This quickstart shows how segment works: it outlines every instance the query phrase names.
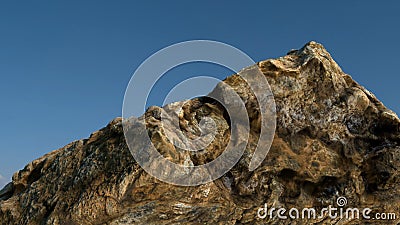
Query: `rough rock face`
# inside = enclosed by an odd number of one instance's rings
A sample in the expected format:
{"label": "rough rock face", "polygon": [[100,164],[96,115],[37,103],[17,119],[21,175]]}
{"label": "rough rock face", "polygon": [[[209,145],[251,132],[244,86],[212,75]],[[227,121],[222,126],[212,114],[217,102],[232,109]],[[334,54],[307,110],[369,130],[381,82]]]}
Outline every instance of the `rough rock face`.
{"label": "rough rock face", "polygon": [[[292,50],[284,57],[259,62],[258,66],[267,78],[274,94],[277,109],[277,128],[271,149],[261,166],[250,172],[248,168],[249,159],[259,134],[259,116],[253,94],[239,76],[233,75],[224,81],[235,89],[246,104],[251,123],[250,142],[240,162],[224,176],[210,183],[194,187],[174,186],[160,181],[150,176],[135,162],[126,145],[120,119],[115,119],[104,128],[94,133],[87,139],[77,141],[50,153],[30,163],[22,170],[14,174],[13,181],[0,192],[0,224],[306,224],[400,224],[400,120],[368,91],[341,70],[321,44],[310,42],[299,50]],[[210,115],[218,125],[218,132],[215,140],[200,154],[190,154],[190,160],[195,166],[207,162],[218,156],[229,141],[230,125],[222,107],[206,98],[200,98],[187,101],[181,121],[182,129],[189,135],[197,132],[199,118]],[[375,220],[339,218],[332,218],[325,214],[321,217],[300,219],[258,218],[257,213],[265,204],[270,208],[300,209],[314,207],[317,211],[329,205],[336,206],[339,196],[347,197],[347,207],[371,208],[371,216],[378,212],[397,213],[397,218],[390,220]],[[150,107],[145,114],[149,134],[158,151],[173,161],[182,162],[182,153],[167,141],[159,125],[161,107]]]}

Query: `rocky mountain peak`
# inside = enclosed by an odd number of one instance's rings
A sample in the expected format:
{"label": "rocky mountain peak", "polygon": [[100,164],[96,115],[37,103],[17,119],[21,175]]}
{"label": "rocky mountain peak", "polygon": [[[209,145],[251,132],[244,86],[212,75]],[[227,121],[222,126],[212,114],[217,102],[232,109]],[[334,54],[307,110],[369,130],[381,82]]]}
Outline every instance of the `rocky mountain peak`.
{"label": "rocky mountain peak", "polygon": [[[301,209],[314,207],[317,211],[330,205],[336,207],[340,199],[345,199],[347,207],[368,208],[375,212],[400,212],[400,145],[400,121],[396,114],[389,110],[371,93],[343,72],[321,44],[311,41],[300,49],[290,51],[286,56],[259,62],[257,65],[269,82],[276,104],[276,130],[271,148],[265,160],[253,172],[249,168],[249,163],[260,134],[260,116],[257,102],[249,86],[236,74],[223,81],[236,91],[245,104],[250,122],[249,142],[241,159],[229,172],[213,182],[191,187],[177,186],[162,182],[146,173],[133,158],[125,141],[121,118],[114,119],[104,128],[91,134],[89,138],[76,141],[31,162],[22,170],[15,173],[12,181],[0,193],[0,224],[7,224],[316,224],[363,224],[371,222],[364,218],[353,219],[333,218],[326,214],[313,218],[294,219],[262,218],[257,214],[266,205],[270,208]],[[189,137],[200,130],[199,119],[205,116],[212,118],[218,127],[214,141],[199,153],[185,152],[170,143],[160,123],[160,113],[178,106],[174,103],[163,107],[151,106],[142,117],[146,119],[147,132],[157,150],[165,157],[174,162],[200,165],[211,161],[220,155],[229,141],[231,125],[223,107],[208,98],[198,98],[186,101],[179,119],[183,132]],[[400,218],[400,214],[396,219],[379,221],[375,220],[373,224],[399,224]]]}

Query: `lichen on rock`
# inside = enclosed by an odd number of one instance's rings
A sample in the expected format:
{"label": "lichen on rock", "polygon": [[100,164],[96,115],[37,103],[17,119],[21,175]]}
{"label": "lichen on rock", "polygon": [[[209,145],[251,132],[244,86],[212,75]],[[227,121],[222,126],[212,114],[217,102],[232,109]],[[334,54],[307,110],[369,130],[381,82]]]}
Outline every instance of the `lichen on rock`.
{"label": "lichen on rock", "polygon": [[[357,224],[369,222],[361,219],[347,220],[333,219],[326,215],[321,218],[297,220],[262,219],[257,216],[257,210],[266,204],[270,207],[320,208],[336,204],[337,197],[344,196],[348,199],[347,207],[369,207],[375,212],[400,212],[400,133],[399,129],[400,121],[396,114],[388,109],[372,94],[344,73],[321,44],[310,41],[302,49],[290,51],[286,56],[259,62],[258,66],[269,82],[276,102],[277,127],[271,149],[262,164],[254,171],[249,171],[249,160],[259,136],[260,117],[254,95],[239,75],[234,75],[223,81],[234,88],[245,103],[251,126],[250,141],[242,158],[237,165],[222,177],[210,183],[192,187],[175,186],[160,181],[147,174],[134,160],[125,142],[121,118],[115,119],[104,128],[92,134],[89,138],[77,141],[50,153],[30,163],[22,170],[14,174],[13,181],[0,192],[0,224]],[[211,117],[217,125],[216,139],[205,149],[196,153],[184,152],[169,142],[160,126],[160,112],[175,106],[150,107],[145,114],[148,133],[157,150],[171,161],[193,165],[201,165],[214,159],[222,153],[230,137],[230,124],[223,107],[206,97],[187,100],[179,122],[186,135],[196,135],[199,131],[199,120],[205,116]],[[375,224],[396,224],[400,222],[398,218],[391,221],[374,221]]]}

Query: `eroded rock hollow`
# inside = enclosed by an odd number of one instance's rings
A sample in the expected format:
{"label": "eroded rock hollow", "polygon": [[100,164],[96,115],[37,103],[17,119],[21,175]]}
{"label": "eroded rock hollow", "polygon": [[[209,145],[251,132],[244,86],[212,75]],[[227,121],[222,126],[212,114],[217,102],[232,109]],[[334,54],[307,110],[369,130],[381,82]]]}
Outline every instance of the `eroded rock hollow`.
{"label": "eroded rock hollow", "polygon": [[[399,119],[395,113],[385,107],[375,96],[344,73],[321,44],[310,42],[300,49],[291,51],[285,56],[260,62],[258,66],[270,84],[276,103],[276,130],[271,149],[262,164],[254,171],[249,170],[249,160],[260,131],[258,107],[252,92],[240,76],[234,75],[223,81],[234,88],[245,103],[251,126],[249,143],[240,161],[226,174],[213,182],[193,187],[174,186],[160,181],[147,174],[135,161],[126,144],[120,118],[114,119],[104,128],[92,134],[89,138],[73,142],[30,163],[22,170],[15,173],[12,181],[0,193],[0,224],[309,224],[400,224],[400,144]],[[184,153],[171,144],[165,136],[160,125],[160,107],[150,107],[143,116],[146,118],[148,133],[157,150],[170,160],[178,163],[187,158],[194,165],[204,164],[219,156],[229,141],[231,125],[223,107],[207,98],[199,98],[186,101],[180,121],[182,130],[189,136],[198,133],[199,119],[205,116],[212,117],[218,127],[215,139],[210,145],[199,153]],[[338,197],[345,197],[347,201],[346,207],[370,208],[372,213],[387,212],[397,213],[397,218],[390,220],[368,220],[364,218],[332,218],[327,214],[313,218],[298,219],[262,218],[257,215],[260,208],[266,205],[270,208],[315,208],[317,211],[329,205],[336,206]]]}

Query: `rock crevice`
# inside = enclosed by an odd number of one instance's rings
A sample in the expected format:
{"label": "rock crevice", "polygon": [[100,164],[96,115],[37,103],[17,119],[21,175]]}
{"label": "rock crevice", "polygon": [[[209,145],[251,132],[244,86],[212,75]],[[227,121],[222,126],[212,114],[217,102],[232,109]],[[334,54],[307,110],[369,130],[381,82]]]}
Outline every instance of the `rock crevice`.
{"label": "rock crevice", "polygon": [[[400,130],[400,121],[396,114],[385,107],[375,96],[344,73],[321,44],[311,41],[301,49],[290,51],[286,56],[259,62],[258,66],[269,82],[276,101],[277,127],[271,149],[263,163],[254,171],[249,170],[250,157],[259,136],[260,116],[254,95],[240,76],[234,75],[223,81],[236,91],[245,103],[251,124],[250,142],[238,164],[222,177],[210,183],[193,187],[174,186],[160,181],[150,176],[135,162],[125,142],[121,118],[114,119],[104,128],[94,133],[87,139],[77,141],[50,153],[30,163],[22,170],[14,174],[13,181],[0,192],[0,224],[308,224],[366,224],[368,220],[358,219],[333,219],[326,215],[321,218],[296,220],[262,219],[257,216],[257,210],[266,204],[271,208],[311,208],[320,209],[329,205],[335,206],[337,198],[343,196],[347,198],[349,207],[371,208],[373,212],[400,212]],[[231,125],[222,105],[204,97],[186,101],[179,123],[186,135],[198,135],[200,118],[207,116],[213,118],[218,128],[216,138],[207,148],[196,154],[181,151],[168,141],[160,125],[160,112],[173,108],[174,104],[164,107],[150,107],[145,114],[148,132],[158,151],[171,161],[182,163],[188,160],[195,166],[207,163],[220,155],[229,141]],[[374,221],[375,224],[399,224],[400,214],[397,219],[386,221]]]}

